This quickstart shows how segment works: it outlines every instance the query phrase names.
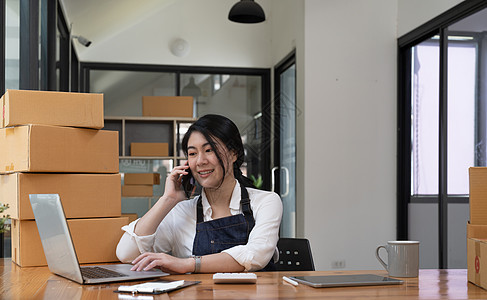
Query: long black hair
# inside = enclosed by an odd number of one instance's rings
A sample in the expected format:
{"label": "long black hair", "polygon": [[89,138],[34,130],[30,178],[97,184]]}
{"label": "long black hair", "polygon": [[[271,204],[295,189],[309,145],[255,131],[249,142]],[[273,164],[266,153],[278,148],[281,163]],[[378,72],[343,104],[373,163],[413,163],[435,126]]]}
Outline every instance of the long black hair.
{"label": "long black hair", "polygon": [[[186,156],[188,155],[188,141],[192,133],[196,131],[202,134],[207,140],[215,154],[223,170],[223,174],[226,174],[225,166],[221,158],[221,154],[216,145],[215,138],[221,141],[229,151],[235,151],[237,158],[233,165],[233,172],[235,177],[241,185],[248,187],[255,187],[253,183],[250,179],[243,175],[240,169],[245,157],[245,154],[241,136],[237,127],[230,119],[221,115],[209,114],[199,118],[196,122],[191,125],[185,134],[182,141],[182,149]],[[224,179],[222,178],[222,184]]]}

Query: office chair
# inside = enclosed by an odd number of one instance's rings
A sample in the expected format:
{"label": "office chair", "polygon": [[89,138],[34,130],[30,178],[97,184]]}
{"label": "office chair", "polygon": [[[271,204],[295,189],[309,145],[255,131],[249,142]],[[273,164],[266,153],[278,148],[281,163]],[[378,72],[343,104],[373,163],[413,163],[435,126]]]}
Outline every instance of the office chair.
{"label": "office chair", "polygon": [[302,238],[280,238],[277,245],[279,252],[279,260],[276,264],[276,271],[313,271],[315,270],[310,244],[308,239]]}

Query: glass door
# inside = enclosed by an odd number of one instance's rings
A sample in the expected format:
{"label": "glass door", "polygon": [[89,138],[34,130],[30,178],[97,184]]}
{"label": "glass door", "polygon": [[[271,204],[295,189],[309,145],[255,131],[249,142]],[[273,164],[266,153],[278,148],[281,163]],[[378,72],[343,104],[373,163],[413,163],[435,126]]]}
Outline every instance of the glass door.
{"label": "glass door", "polygon": [[295,54],[293,53],[275,68],[275,76],[276,80],[275,89],[275,103],[274,108],[275,124],[277,128],[274,129],[277,137],[274,154],[274,165],[271,171],[273,191],[277,192],[280,195],[283,202],[283,213],[280,236],[283,237],[295,237],[296,233],[296,116],[297,112],[296,107],[296,75]]}

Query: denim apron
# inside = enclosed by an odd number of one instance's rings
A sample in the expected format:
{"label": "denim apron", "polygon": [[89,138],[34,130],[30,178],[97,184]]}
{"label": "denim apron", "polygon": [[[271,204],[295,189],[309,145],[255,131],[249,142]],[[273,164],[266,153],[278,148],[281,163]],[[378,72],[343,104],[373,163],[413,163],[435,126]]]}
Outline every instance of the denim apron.
{"label": "denim apron", "polygon": [[[196,234],[194,239],[192,255],[200,256],[217,253],[235,246],[247,244],[250,232],[253,228],[255,224],[249,198],[248,193],[245,187],[241,185],[241,199],[240,203],[243,214],[234,215],[204,222],[202,200],[200,196],[197,203],[197,215]],[[271,260],[262,271],[273,271],[275,268],[272,258]]]}

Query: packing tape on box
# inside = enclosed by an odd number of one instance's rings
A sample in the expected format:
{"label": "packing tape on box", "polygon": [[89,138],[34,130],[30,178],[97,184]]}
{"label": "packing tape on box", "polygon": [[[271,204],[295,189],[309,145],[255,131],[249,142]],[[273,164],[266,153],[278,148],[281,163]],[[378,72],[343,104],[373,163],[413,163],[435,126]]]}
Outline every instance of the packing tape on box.
{"label": "packing tape on box", "polygon": [[475,241],[475,260],[474,264],[475,270],[475,282],[480,285],[480,241]]}

